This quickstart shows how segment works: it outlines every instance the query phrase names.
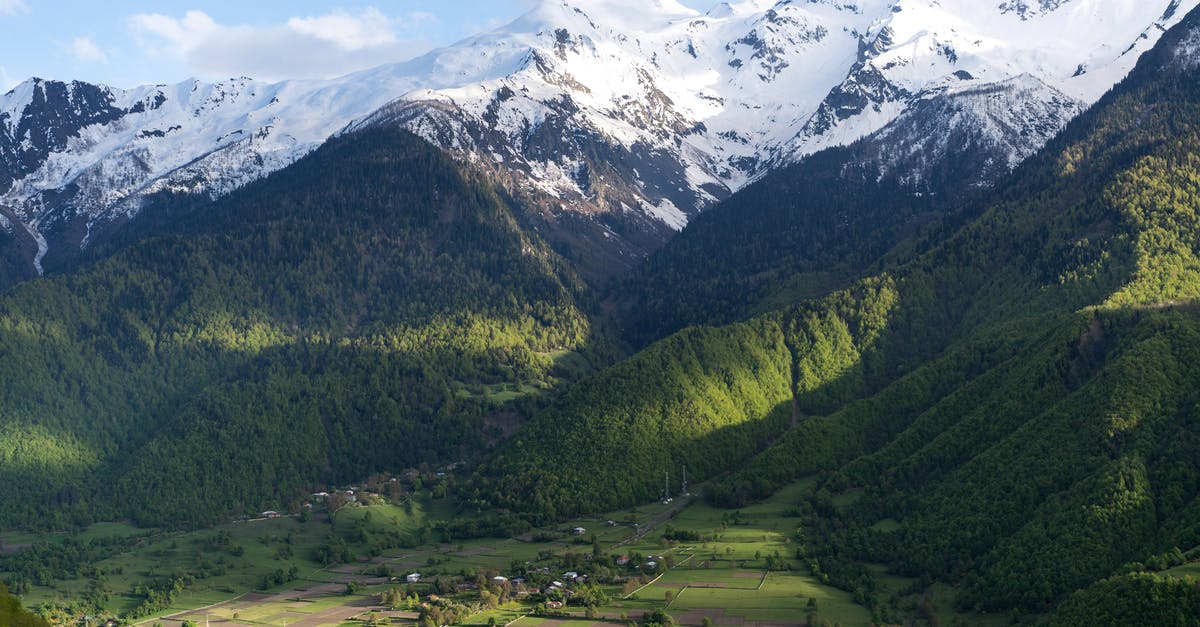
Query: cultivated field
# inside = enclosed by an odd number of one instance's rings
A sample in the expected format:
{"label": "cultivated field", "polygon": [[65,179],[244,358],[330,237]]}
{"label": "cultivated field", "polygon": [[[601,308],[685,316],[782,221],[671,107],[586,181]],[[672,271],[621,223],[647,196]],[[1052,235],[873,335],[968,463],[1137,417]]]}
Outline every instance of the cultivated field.
{"label": "cultivated field", "polygon": [[[855,603],[851,594],[823,583],[796,556],[797,503],[812,489],[811,481],[801,481],[783,490],[768,501],[733,512],[710,507],[698,499],[680,499],[568,522],[505,539],[484,539],[446,543],[431,542],[380,550],[386,541],[429,533],[427,522],[456,515],[445,502],[406,507],[387,505],[345,507],[332,518],[319,514],[306,521],[293,517],[247,521],[195,533],[156,533],[121,525],[96,525],[78,538],[125,538],[130,546],[92,565],[109,592],[109,608],[114,615],[132,610],[142,599],[133,591],[176,573],[207,569],[207,576],[193,580],[167,607],[139,620],[137,624],[176,627],[186,622],[231,627],[332,627],[363,624],[368,619],[388,625],[416,624],[417,611],[394,611],[380,604],[380,592],[403,584],[406,574],[420,572],[423,580],[410,589],[424,599],[437,579],[469,582],[484,575],[509,575],[516,564],[559,572],[564,562],[600,551],[611,567],[616,556],[635,556],[641,561],[626,567],[640,583],[602,585],[609,601],[587,619],[581,606],[567,606],[565,616],[531,616],[532,606],[510,601],[499,608],[475,613],[464,624],[563,627],[613,625],[663,608],[681,624],[750,627],[798,627],[812,620],[847,626],[871,624],[871,611]],[[32,587],[23,599],[30,607],[45,602],[70,603],[96,586],[96,576],[80,577]],[[324,567],[316,555],[334,537],[353,548],[354,561]],[[871,566],[886,595],[899,593],[913,585],[913,580],[891,575],[881,566]],[[938,617],[947,624],[958,617],[948,611],[951,592],[932,590],[942,602]],[[6,537],[6,545],[27,544],[55,537],[26,535]],[[291,581],[270,581],[271,573],[294,572]],[[1000,617],[972,617],[971,623],[996,623]],[[479,599],[471,590],[453,594],[454,598]],[[853,501],[853,494],[839,497],[839,507]],[[571,534],[575,526],[587,529],[584,537]]]}

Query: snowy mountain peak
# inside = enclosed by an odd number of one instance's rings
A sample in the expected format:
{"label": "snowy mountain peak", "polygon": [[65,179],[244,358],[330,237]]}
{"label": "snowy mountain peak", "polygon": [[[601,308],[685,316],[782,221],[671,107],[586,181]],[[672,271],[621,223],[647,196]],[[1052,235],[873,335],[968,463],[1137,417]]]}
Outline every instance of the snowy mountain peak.
{"label": "snowy mountain peak", "polygon": [[[592,240],[579,248],[615,247],[629,264],[701,210],[769,170],[829,146],[847,144],[899,121],[916,128],[915,115],[944,115],[967,133],[1025,133],[1015,137],[989,138],[993,162],[1009,167],[1125,75],[1140,55],[1200,0],[743,0],[718,4],[703,14],[671,0],[544,0],[510,24],[414,59],[332,80],[265,83],[246,78],[117,89],[81,83],[30,80],[0,98],[0,226],[30,228],[46,239],[51,255],[87,244],[92,235],[141,211],[147,198],[161,192],[219,195],[289,164],[334,134],[375,124],[399,124],[497,175],[551,225],[569,223]],[[1017,117],[998,115],[996,102],[1015,107]],[[891,172],[908,166],[884,163]]]}

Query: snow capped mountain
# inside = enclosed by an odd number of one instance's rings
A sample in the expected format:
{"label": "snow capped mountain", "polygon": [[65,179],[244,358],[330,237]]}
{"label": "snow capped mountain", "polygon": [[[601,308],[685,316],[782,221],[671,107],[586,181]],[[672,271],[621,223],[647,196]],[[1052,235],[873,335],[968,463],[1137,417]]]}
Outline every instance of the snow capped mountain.
{"label": "snow capped mountain", "polygon": [[888,15],[871,21],[864,29],[852,31],[859,38],[859,55],[845,79],[833,89],[814,115],[806,120],[781,152],[784,159],[856,138],[885,126],[902,110],[931,93],[952,88],[957,82],[997,83],[1025,73],[1088,106],[1126,75],[1165,30],[1179,21],[1196,3],[1183,0],[1144,2],[1137,0],[1011,0],[995,5],[975,0],[903,0],[892,3]]}
{"label": "snow capped mountain", "polygon": [[1030,75],[1025,74],[997,83],[976,84],[969,82],[925,95],[909,104],[906,110],[886,126],[856,143],[855,171],[879,179],[890,178],[917,193],[935,193],[940,189],[973,188],[987,187],[1013,169],[1051,139],[1073,118],[1084,110],[1081,103]]}
{"label": "snow capped mountain", "polygon": [[604,263],[631,264],[702,210],[772,168],[870,134],[879,147],[878,172],[920,185],[941,160],[970,153],[978,185],[985,185],[1033,152],[1069,120],[1125,75],[1143,52],[1200,0],[742,0],[699,13],[672,0],[546,0],[510,24],[410,61],[326,81],[264,83],[242,78],[211,84],[195,81],[127,90],[33,79],[0,97],[0,225],[11,232],[25,231],[39,243],[34,266],[87,245],[93,232],[136,215],[156,191],[219,195],[291,163],[334,134],[375,124],[399,124],[497,175],[544,225],[548,239],[584,258],[604,257]]}
{"label": "snow capped mountain", "polygon": [[122,90],[76,82],[69,84],[32,78],[0,99],[0,181],[2,214],[25,225],[40,242],[42,249],[34,264],[40,269],[48,238],[86,247],[92,227],[136,215],[148,195],[161,191],[220,195],[291,163],[343,128],[348,120],[363,116],[409,87],[381,88],[379,78],[368,73],[337,81],[266,84],[243,78],[212,84],[195,81]]}

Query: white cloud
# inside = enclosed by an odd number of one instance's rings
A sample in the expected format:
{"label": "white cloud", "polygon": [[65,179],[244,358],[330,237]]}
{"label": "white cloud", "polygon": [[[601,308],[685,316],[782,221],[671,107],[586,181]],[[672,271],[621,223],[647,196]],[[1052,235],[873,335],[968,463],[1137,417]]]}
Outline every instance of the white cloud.
{"label": "white cloud", "polygon": [[30,6],[23,0],[0,0],[0,16],[15,15],[21,13],[27,13],[31,11]]}
{"label": "white cloud", "polygon": [[244,75],[266,80],[290,78],[328,78],[386,63],[403,61],[430,48],[428,42],[401,38],[398,31],[409,31],[433,17],[426,14],[412,14],[403,18],[389,17],[373,7],[355,13],[339,11],[320,16],[293,17],[282,24],[259,26],[219,24],[202,11],[188,11],[181,19],[159,14],[140,14],[130,17],[127,22],[144,52],[151,55],[172,56],[182,60],[189,70],[202,77],[217,78]]}
{"label": "white cloud", "polygon": [[69,48],[72,55],[78,60],[88,62],[92,62],[107,63],[108,59],[107,54],[103,51],[88,37],[75,37]]}
{"label": "white cloud", "polygon": [[340,10],[320,17],[294,17],[288,20],[287,25],[294,31],[336,44],[340,48],[352,51],[370,47],[391,45],[397,41],[392,20],[373,7],[365,10],[358,17]]}
{"label": "white cloud", "polygon": [[181,55],[185,55],[196,48],[208,38],[215,36],[225,29],[217,24],[206,14],[200,11],[191,10],[180,20],[159,14],[138,14],[129,18],[129,23],[137,32],[149,35],[161,46],[156,52],[173,52]]}

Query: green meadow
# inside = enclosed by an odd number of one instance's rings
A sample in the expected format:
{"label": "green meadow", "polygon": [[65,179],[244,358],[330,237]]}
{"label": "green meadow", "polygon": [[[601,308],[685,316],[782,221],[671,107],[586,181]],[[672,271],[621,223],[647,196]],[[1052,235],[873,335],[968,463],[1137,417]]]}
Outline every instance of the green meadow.
{"label": "green meadow", "polygon": [[[443,501],[345,506],[331,517],[323,513],[246,521],[195,532],[160,532],[119,524],[94,525],[74,536],[75,541],[114,540],[122,544],[107,556],[83,567],[80,576],[29,587],[22,600],[33,609],[47,603],[65,607],[102,589],[112,616],[127,615],[145,601],[138,591],[186,573],[193,575],[168,605],[138,619],[137,624],[173,626],[184,620],[217,620],[228,626],[361,625],[361,618],[415,625],[417,613],[391,611],[379,603],[380,592],[403,584],[406,574],[421,573],[422,580],[409,589],[424,598],[438,581],[469,582],[500,575],[513,576],[513,568],[543,569],[554,577],[567,568],[586,572],[596,551],[611,572],[617,555],[637,558],[624,572],[632,581],[599,585],[609,600],[588,619],[582,607],[567,605],[567,615],[552,618],[533,616],[534,606],[514,600],[473,614],[462,624],[539,625],[549,620],[569,620],[568,627],[617,622],[663,608],[681,624],[767,622],[798,625],[811,618],[831,624],[864,625],[872,623],[872,611],[813,572],[798,555],[797,528],[803,524],[797,505],[811,496],[816,482],[806,479],[791,484],[766,501],[737,510],[717,509],[694,497],[644,505],[599,516],[576,519],[508,538],[484,538],[443,542],[421,539],[445,519],[459,514]],[[867,564],[879,586],[878,596],[910,611],[923,599],[936,600],[937,617],[944,625],[968,618],[971,624],[996,622],[1000,617],[954,615],[949,591],[930,588],[921,595],[913,592],[914,580],[889,573],[883,565]],[[62,542],[66,535],[3,535],[7,545]],[[343,545],[349,561],[324,563],[330,545]],[[480,599],[477,590],[451,593],[456,602],[471,603]],[[845,507],[856,497],[852,494],[836,496],[835,505]]]}

